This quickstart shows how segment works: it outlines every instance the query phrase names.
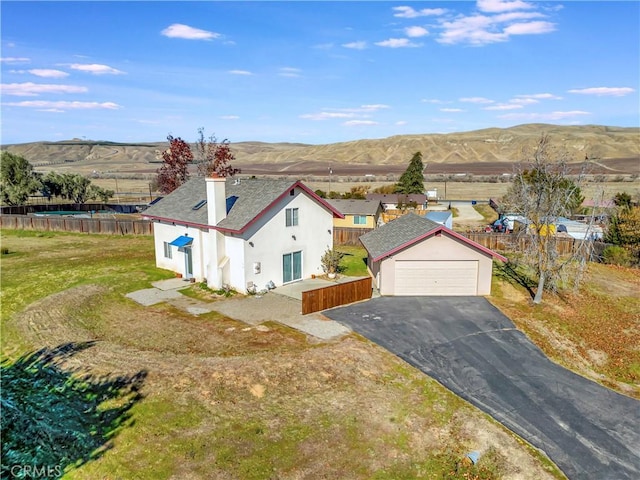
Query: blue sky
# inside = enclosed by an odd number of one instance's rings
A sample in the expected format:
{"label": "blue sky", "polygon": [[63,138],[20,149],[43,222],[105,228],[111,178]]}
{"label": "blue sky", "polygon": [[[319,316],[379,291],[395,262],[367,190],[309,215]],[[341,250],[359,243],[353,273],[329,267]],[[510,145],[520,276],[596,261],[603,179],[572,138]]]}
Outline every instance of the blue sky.
{"label": "blue sky", "polygon": [[406,134],[454,132],[531,123],[639,126],[640,2],[574,2],[507,0],[482,0],[471,2],[1,2],[2,144],[77,138],[131,142],[162,141],[170,134],[194,141],[199,127],[229,141],[297,142],[319,144]]}

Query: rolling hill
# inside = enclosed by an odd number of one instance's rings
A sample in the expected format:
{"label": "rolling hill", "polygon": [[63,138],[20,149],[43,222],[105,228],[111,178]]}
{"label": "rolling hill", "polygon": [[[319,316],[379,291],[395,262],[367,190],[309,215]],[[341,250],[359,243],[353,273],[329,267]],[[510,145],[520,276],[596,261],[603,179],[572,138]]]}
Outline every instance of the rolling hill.
{"label": "rolling hill", "polygon": [[[535,147],[537,141],[544,132],[550,136],[552,143],[565,149],[572,161],[581,161],[588,157],[606,164],[610,160],[626,159],[624,170],[631,174],[640,172],[640,128],[630,128],[603,126],[563,126],[544,124],[526,124],[505,129],[493,128],[460,133],[401,135],[380,139],[366,139],[321,145],[289,143],[240,142],[231,144],[236,160],[235,164],[244,169],[302,172],[326,171],[328,165],[342,166],[354,169],[396,170],[404,167],[416,151],[422,151],[424,162],[434,166],[483,164],[490,165],[510,164],[525,159],[524,151]],[[75,139],[61,142],[37,142],[1,146],[8,151],[23,156],[40,171],[59,170],[90,172],[148,173],[156,170],[161,157],[160,152],[167,147],[167,142],[147,143],[125,143]],[[628,171],[637,165],[637,171]]]}

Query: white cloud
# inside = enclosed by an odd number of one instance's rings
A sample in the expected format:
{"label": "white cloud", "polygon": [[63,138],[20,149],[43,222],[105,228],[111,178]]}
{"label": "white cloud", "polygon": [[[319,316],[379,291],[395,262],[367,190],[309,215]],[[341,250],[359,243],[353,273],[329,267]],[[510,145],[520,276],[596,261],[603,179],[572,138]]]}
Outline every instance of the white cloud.
{"label": "white cloud", "polygon": [[504,30],[505,35],[516,35],[539,34],[547,33],[555,31],[555,24],[550,22],[542,21],[535,21],[531,22],[517,23],[507,26]]}
{"label": "white cloud", "polygon": [[60,70],[52,69],[31,69],[27,71],[32,74],[40,77],[49,78],[63,78],[68,76],[68,73]]}
{"label": "white cloud", "polygon": [[499,104],[493,105],[486,107],[482,108],[485,110],[511,110],[523,108],[523,104],[509,103],[507,104]]}
{"label": "white cloud", "polygon": [[4,95],[23,96],[37,96],[41,94],[46,94],[55,93],[59,94],[70,93],[83,93],[88,91],[86,87],[67,85],[45,84],[37,84],[30,82],[24,83],[0,84],[0,90]]}
{"label": "white cloud", "polygon": [[510,22],[516,20],[529,20],[535,18],[542,18],[546,16],[539,12],[511,12],[507,13],[496,15],[490,17],[493,23],[499,23]]}
{"label": "white cloud", "polygon": [[538,94],[532,94],[516,95],[515,98],[530,99],[550,99],[559,100],[563,98],[550,93],[540,93]]}
{"label": "white cloud", "polygon": [[398,126],[402,126],[407,124],[409,122],[402,120],[395,122],[395,125]]}
{"label": "white cloud", "polygon": [[297,68],[289,67],[284,67],[279,69],[279,71],[278,75],[280,76],[287,77],[296,78],[300,77],[301,70]]}
{"label": "white cloud", "polygon": [[569,93],[589,95],[604,96],[623,96],[634,92],[635,89],[628,87],[591,87],[593,88],[575,89],[568,90]]}
{"label": "white cloud", "polygon": [[578,117],[592,114],[589,112],[576,110],[574,111],[558,111],[546,113],[514,113],[501,115],[499,118],[512,120],[535,121],[550,121],[563,120],[569,118]]}
{"label": "white cloud", "polygon": [[224,115],[219,117],[219,118],[225,120],[238,120],[240,117],[236,115]]}
{"label": "white cloud", "polygon": [[354,113],[338,112],[330,112],[325,111],[317,113],[300,115],[299,118],[305,119],[316,120],[338,119],[345,118],[352,118],[356,116]]}
{"label": "white cloud", "polygon": [[344,126],[365,126],[378,125],[378,122],[367,120],[351,120],[343,123]]}
{"label": "white cloud", "polygon": [[344,44],[341,45],[345,48],[360,50],[366,49],[367,45],[365,41],[356,41]]}
{"label": "white cloud", "polygon": [[428,35],[429,35],[429,31],[425,28],[420,26],[413,26],[405,28],[405,34],[409,37],[413,38],[422,37]]}
{"label": "white cloud", "polygon": [[538,11],[514,11],[512,10],[531,9],[537,6],[525,2],[488,0],[488,1],[478,3],[479,10],[486,13],[475,13],[467,16],[461,15],[453,19],[441,22],[440,26],[443,31],[436,40],[441,44],[455,44],[464,43],[477,46],[508,41],[513,35],[522,35],[545,34],[556,30],[556,25],[552,22],[540,20],[532,21],[528,20],[543,18],[548,16]]}
{"label": "white cloud", "polygon": [[536,104],[540,101],[534,98],[514,98],[509,100],[509,103],[516,104],[525,105]]}
{"label": "white cloud", "polygon": [[394,13],[394,17],[405,18],[414,18],[424,16],[437,16],[442,15],[448,11],[442,8],[437,8],[416,10],[411,7],[407,6],[399,6],[391,8],[397,13]]}
{"label": "white cloud", "polygon": [[42,109],[47,109],[50,111],[53,109],[58,110],[81,109],[106,109],[113,110],[123,108],[119,105],[112,102],[95,102],[63,101],[25,101],[21,102],[12,102],[4,103],[4,105],[11,106]]}
{"label": "white cloud", "polygon": [[474,45],[481,45],[498,42],[505,41],[507,37],[502,32],[488,31],[493,24],[491,18],[483,15],[472,15],[474,16],[460,17],[452,21],[447,21],[440,23],[444,30],[437,40],[440,43],[447,44],[468,43]]}
{"label": "white cloud", "polygon": [[325,108],[320,112],[300,115],[299,118],[314,120],[342,119],[347,118],[368,118],[372,112],[391,108],[390,106],[383,104],[368,104],[353,108],[342,108],[338,109],[334,108]]}
{"label": "white cloud", "polygon": [[384,41],[374,43],[377,45],[383,47],[396,48],[415,47],[419,47],[419,44],[412,43],[409,39],[405,38],[391,38]]}
{"label": "white cloud", "polygon": [[436,99],[421,99],[422,104],[423,103],[438,104],[442,104],[451,103],[442,100]]}
{"label": "white cloud", "polygon": [[494,101],[483,97],[465,97],[463,98],[459,98],[459,101],[462,102],[468,103],[483,104],[494,103]]}
{"label": "white cloud", "polygon": [[464,112],[465,110],[457,108],[441,108],[440,111],[444,112],[453,113]]}
{"label": "white cloud", "polygon": [[367,111],[365,112],[375,111],[383,109],[389,109],[390,107],[389,105],[381,104],[370,104],[368,105],[362,105],[361,104],[360,109],[355,109],[355,111]]}
{"label": "white cloud", "polygon": [[519,0],[477,0],[477,6],[480,11],[491,13],[497,13],[507,11],[527,9],[533,8],[533,4]]}
{"label": "white cloud", "polygon": [[124,74],[125,72],[119,70],[109,66],[100,64],[71,64],[69,68],[76,70],[88,73],[95,75],[99,75],[110,74],[115,75]]}
{"label": "white cloud", "polygon": [[170,38],[178,38],[192,40],[209,40],[221,37],[219,33],[204,30],[188,26],[189,25],[180,24],[176,23],[171,25],[163,30],[162,30],[161,34]]}
{"label": "white cloud", "polygon": [[1,59],[0,57],[0,62],[10,64],[30,63],[30,59],[25,57],[2,57]]}
{"label": "white cloud", "polygon": [[227,72],[227,73],[235,75],[240,75],[249,76],[253,75],[253,73],[249,71],[243,70],[231,70]]}

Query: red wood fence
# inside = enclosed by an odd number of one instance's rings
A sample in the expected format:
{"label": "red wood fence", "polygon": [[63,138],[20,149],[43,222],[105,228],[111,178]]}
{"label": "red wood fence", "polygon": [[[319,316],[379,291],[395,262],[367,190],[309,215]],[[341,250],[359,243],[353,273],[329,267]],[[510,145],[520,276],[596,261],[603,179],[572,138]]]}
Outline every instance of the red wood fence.
{"label": "red wood fence", "polygon": [[107,219],[76,218],[70,217],[41,217],[18,215],[2,215],[0,218],[0,228],[5,229],[16,229],[46,231],[58,231],[99,234],[122,235],[153,235],[153,223],[145,220]]}
{"label": "red wood fence", "polygon": [[372,292],[372,278],[365,278],[343,283],[338,283],[334,285],[307,291],[302,293],[302,314],[307,314],[350,303],[371,298]]}

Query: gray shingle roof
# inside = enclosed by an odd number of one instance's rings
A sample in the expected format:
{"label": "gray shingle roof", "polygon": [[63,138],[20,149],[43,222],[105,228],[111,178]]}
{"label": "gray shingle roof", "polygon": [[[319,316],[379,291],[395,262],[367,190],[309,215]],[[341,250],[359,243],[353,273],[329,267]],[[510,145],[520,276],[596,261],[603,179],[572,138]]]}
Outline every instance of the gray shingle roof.
{"label": "gray shingle roof", "polygon": [[329,204],[330,204],[344,215],[375,215],[381,206],[379,201],[359,199],[326,199]]}
{"label": "gray shingle roof", "polygon": [[[289,190],[297,182],[290,180],[251,179],[243,179],[239,181],[232,179],[227,179],[225,186],[227,199],[232,196],[238,197],[226,216],[217,226],[225,229],[237,231],[241,230],[281,195]],[[190,180],[146,210],[143,215],[181,222],[208,225],[208,205],[206,204],[197,210],[192,209],[199,202],[206,199],[206,180],[202,177],[197,177]]]}
{"label": "gray shingle roof", "polygon": [[200,201],[207,199],[206,194],[206,185],[204,177],[196,177],[188,181],[144,211],[143,214],[147,216],[162,217],[161,218],[199,224],[204,225],[208,224],[207,204],[197,210],[191,210]]}
{"label": "gray shingle roof", "polygon": [[381,201],[383,203],[392,203],[396,204],[401,201],[405,203],[414,202],[420,205],[426,203],[427,199],[426,195],[422,194],[388,194],[368,193],[366,196],[367,200]]}
{"label": "gray shingle roof", "polygon": [[413,241],[431,231],[442,227],[442,225],[413,213],[408,213],[360,237],[361,241],[372,258],[377,259],[394,250],[401,246],[410,244]]}

